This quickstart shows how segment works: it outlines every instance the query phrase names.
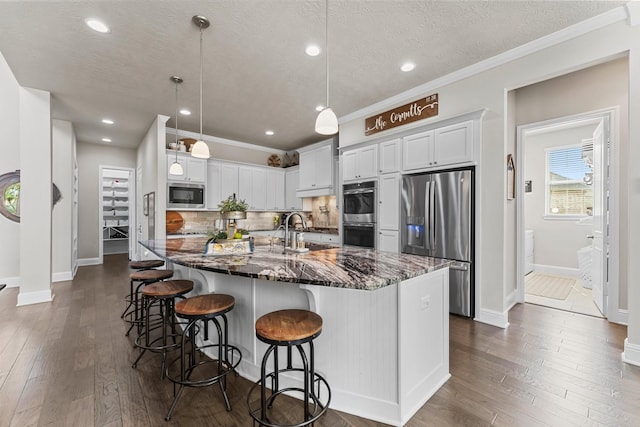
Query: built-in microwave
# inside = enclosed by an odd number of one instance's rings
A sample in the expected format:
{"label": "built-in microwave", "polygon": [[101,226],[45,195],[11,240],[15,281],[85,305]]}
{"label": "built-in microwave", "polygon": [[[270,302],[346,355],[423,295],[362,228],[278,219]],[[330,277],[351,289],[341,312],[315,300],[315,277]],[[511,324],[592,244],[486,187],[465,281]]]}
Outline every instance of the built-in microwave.
{"label": "built-in microwave", "polygon": [[205,208],[205,186],[202,184],[193,184],[168,182],[167,203],[167,208],[190,209]]}

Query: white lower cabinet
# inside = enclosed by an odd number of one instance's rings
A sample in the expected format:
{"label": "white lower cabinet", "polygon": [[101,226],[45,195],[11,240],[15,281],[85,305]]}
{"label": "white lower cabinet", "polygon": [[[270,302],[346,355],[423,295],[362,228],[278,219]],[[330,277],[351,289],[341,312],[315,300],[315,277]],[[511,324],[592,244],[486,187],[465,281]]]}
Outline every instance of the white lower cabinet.
{"label": "white lower cabinet", "polygon": [[380,175],[378,183],[378,231],[378,250],[399,253],[399,242],[400,210],[401,175],[398,173]]}
{"label": "white lower cabinet", "polygon": [[378,234],[378,244],[377,249],[380,251],[399,253],[399,232],[396,230],[380,230]]}

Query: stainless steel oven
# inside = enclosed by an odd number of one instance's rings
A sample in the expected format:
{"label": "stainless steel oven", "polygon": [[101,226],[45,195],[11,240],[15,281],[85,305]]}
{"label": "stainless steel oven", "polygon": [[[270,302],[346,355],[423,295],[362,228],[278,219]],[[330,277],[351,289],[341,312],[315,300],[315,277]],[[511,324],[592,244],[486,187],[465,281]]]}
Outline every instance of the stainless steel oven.
{"label": "stainless steel oven", "polygon": [[204,197],[205,190],[205,186],[201,184],[195,184],[179,183],[169,182],[168,187],[167,202],[168,208],[188,209],[192,208],[196,209],[205,207],[205,201]]}
{"label": "stainless steel oven", "polygon": [[343,188],[343,244],[366,247],[375,248],[376,234],[376,206],[377,202],[376,181],[370,181],[352,184],[345,184]]}

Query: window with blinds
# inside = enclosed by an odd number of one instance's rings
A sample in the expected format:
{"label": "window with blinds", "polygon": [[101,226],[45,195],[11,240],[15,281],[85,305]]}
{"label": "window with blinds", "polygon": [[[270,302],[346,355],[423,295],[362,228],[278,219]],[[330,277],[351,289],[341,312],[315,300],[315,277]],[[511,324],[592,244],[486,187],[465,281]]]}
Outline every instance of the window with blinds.
{"label": "window with blinds", "polygon": [[592,214],[593,196],[591,181],[592,171],[582,158],[582,145],[573,145],[546,150],[546,216],[583,216]]}

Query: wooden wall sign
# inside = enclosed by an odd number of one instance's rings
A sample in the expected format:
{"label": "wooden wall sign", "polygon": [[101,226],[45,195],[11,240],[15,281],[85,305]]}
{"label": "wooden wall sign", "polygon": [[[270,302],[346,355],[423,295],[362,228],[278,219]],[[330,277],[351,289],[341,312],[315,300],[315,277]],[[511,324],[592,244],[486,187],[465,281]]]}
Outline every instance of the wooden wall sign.
{"label": "wooden wall sign", "polygon": [[365,135],[368,136],[379,132],[406,124],[438,115],[438,94],[433,94],[375,116],[370,117],[365,120]]}

